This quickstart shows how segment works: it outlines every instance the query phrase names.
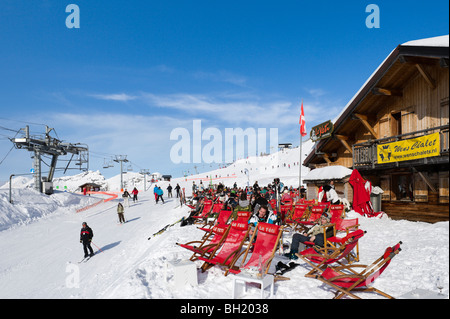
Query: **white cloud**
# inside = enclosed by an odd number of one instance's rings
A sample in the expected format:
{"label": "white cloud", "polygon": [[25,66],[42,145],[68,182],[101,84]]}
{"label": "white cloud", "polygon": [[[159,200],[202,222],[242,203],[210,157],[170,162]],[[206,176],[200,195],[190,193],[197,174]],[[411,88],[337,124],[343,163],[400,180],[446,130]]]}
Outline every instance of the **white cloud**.
{"label": "white cloud", "polygon": [[125,102],[137,99],[137,96],[134,96],[123,93],[118,93],[120,94],[90,94],[88,95],[97,99],[104,100],[108,100]]}

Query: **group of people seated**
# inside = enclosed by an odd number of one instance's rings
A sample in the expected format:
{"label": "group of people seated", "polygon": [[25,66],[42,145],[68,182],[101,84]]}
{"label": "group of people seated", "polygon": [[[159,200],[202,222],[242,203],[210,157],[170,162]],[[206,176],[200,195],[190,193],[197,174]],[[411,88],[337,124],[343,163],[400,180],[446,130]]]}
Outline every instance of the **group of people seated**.
{"label": "group of people seated", "polygon": [[[248,221],[249,226],[251,227],[250,233],[251,235],[259,222],[281,225],[283,222],[280,216],[277,212],[277,207],[272,207],[271,202],[277,199],[277,192],[280,199],[280,206],[287,202],[291,202],[295,199],[290,194],[295,194],[298,196],[301,192],[297,189],[289,188],[284,186],[278,178],[273,182],[264,187],[260,187],[257,182],[251,187],[239,188],[235,183],[232,189],[219,184],[216,190],[208,189],[202,192],[197,191],[193,193],[193,199],[196,203],[191,212],[190,216],[198,215],[202,212],[205,199],[211,200],[215,203],[223,203],[222,210],[228,210],[232,211],[231,220],[236,220],[238,211],[248,211],[252,213]],[[309,230],[301,233],[295,233],[292,238],[290,250],[285,256],[291,259],[297,259],[296,253],[298,253],[304,242],[311,242],[320,247],[324,247],[324,235],[322,226],[330,224],[331,215],[326,209],[322,215]],[[333,231],[333,226],[326,228],[327,238]],[[186,221],[187,225],[190,222]]]}

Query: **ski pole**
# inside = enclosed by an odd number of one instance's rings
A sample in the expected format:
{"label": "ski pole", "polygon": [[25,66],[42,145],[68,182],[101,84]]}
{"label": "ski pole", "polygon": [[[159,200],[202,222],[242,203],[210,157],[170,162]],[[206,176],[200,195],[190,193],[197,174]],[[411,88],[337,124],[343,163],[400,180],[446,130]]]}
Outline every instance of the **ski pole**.
{"label": "ski pole", "polygon": [[96,244],[91,241],[92,244],[101,252],[103,252]]}

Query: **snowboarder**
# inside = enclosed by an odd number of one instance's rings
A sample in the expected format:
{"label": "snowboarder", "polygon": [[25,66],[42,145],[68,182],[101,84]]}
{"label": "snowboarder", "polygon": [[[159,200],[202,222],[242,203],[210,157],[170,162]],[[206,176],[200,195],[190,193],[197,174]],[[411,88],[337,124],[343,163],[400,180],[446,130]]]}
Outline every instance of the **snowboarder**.
{"label": "snowboarder", "polygon": [[119,223],[125,223],[124,212],[124,208],[122,204],[120,202],[117,207],[117,211],[119,219]]}
{"label": "snowboarder", "polygon": [[[92,248],[90,244],[93,237],[93,233],[92,229],[88,226],[86,222],[83,222],[81,231],[80,236],[80,241],[83,245],[84,254],[84,258],[91,257],[95,254],[94,253]],[[89,255],[88,253],[88,249],[90,253]]]}
{"label": "snowboarder", "polygon": [[133,196],[133,202],[137,201],[138,200],[137,196],[139,192],[135,186],[132,192]]}
{"label": "snowboarder", "polygon": [[124,199],[124,205],[125,203],[126,207],[129,207],[129,199],[131,196],[127,190],[126,188],[124,192],[122,195],[123,201]]}

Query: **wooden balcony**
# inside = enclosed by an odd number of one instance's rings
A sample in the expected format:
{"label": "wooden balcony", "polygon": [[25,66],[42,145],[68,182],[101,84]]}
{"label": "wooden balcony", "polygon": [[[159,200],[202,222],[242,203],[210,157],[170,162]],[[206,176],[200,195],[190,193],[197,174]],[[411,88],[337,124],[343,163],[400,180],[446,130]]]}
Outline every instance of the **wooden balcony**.
{"label": "wooden balcony", "polygon": [[407,161],[388,163],[378,163],[377,154],[377,146],[385,144],[418,137],[434,133],[439,132],[440,136],[440,156],[431,157],[413,160],[415,164],[421,165],[432,164],[440,164],[449,163],[449,125],[446,125],[437,127],[403,134],[375,140],[369,140],[365,142],[352,145],[353,153],[353,168],[361,170],[365,170],[378,169],[392,167],[405,167],[411,165],[411,161]]}

